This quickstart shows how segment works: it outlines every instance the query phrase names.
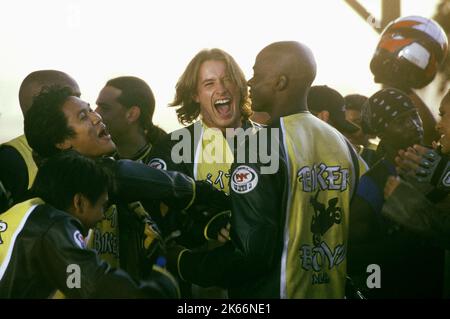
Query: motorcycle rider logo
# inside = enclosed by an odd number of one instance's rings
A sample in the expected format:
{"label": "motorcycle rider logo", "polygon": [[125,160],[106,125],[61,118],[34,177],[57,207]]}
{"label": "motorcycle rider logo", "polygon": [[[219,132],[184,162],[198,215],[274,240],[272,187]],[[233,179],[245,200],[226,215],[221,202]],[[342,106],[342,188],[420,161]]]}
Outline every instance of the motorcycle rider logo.
{"label": "motorcycle rider logo", "polygon": [[313,234],[313,242],[316,247],[320,245],[322,236],[335,224],[340,224],[342,216],[341,208],[336,206],[338,202],[338,198],[333,198],[328,201],[328,207],[321,203],[317,200],[320,190],[318,190],[315,196],[310,198],[310,203],[314,209],[314,214],[312,218],[311,227],[310,229]]}
{"label": "motorcycle rider logo", "polygon": [[1,233],[6,231],[7,229],[7,224],[4,222],[0,220],[0,244],[3,244],[3,239],[2,241]]}

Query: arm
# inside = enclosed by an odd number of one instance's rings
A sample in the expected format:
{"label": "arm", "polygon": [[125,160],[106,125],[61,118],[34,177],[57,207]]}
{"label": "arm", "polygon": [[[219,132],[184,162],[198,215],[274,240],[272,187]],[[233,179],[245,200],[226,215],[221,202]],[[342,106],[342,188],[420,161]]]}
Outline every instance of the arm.
{"label": "arm", "polygon": [[119,198],[128,202],[151,200],[160,200],[170,207],[181,209],[189,208],[195,199],[195,183],[193,179],[181,173],[171,171],[167,171],[153,168],[146,165],[128,160],[118,160],[115,166],[115,177],[117,184]]}
{"label": "arm", "polygon": [[244,193],[235,188],[236,184],[232,181],[231,186],[232,217],[231,222],[231,241],[222,247],[209,252],[203,253],[184,251],[178,256],[178,270],[181,277],[185,280],[193,282],[203,286],[219,285],[227,288],[238,286],[248,280],[269,273],[279,261],[278,257],[281,253],[281,249],[275,245],[281,240],[282,230],[280,213],[281,209],[282,188],[284,172],[270,175],[266,174],[260,174],[260,167],[256,164],[248,164],[249,170],[245,171],[242,166],[232,165],[232,180],[242,178],[247,171],[257,173],[258,183],[250,183],[254,187],[251,191]]}
{"label": "arm", "polygon": [[[177,287],[172,278],[160,271],[153,271],[147,281],[136,282],[125,272],[113,269],[106,263],[100,260],[95,251],[83,248],[79,226],[75,220],[67,218],[62,218],[51,226],[38,243],[39,250],[37,258],[38,266],[42,269],[42,273],[46,280],[54,287],[60,290],[67,296],[71,298],[90,298],[94,297],[109,298],[177,298]],[[80,276],[79,288],[69,288],[67,283],[74,282],[69,276],[75,272],[69,268],[69,264],[79,266]]]}
{"label": "arm", "polygon": [[[448,195],[444,202],[439,205],[431,203],[424,195],[424,194],[410,184],[398,179],[394,186],[386,185],[392,189],[386,194],[388,198],[383,206],[382,215],[403,226],[409,230],[431,239],[438,243],[441,246],[448,248],[450,247],[450,227],[449,200]],[[394,181],[390,180],[391,185]]]}

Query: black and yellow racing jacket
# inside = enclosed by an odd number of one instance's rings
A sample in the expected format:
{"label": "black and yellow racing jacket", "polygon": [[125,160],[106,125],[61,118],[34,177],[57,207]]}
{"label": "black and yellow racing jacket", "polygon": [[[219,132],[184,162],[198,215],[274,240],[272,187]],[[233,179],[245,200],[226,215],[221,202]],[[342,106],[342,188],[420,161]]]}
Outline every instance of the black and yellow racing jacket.
{"label": "black and yellow racing jacket", "polygon": [[174,280],[167,272],[162,269],[155,267],[145,281],[135,281],[124,271],[113,269],[105,262],[100,259],[95,251],[86,248],[85,239],[87,231],[78,220],[66,212],[60,211],[44,203],[40,198],[34,198],[14,206],[1,216],[0,225],[0,298],[49,298],[59,289],[66,297],[75,298],[176,298],[178,294],[178,287]]}
{"label": "black and yellow racing jacket", "polygon": [[[238,144],[243,142],[245,135],[254,135],[261,126],[249,120],[243,122],[241,128],[235,129],[234,134],[230,131],[228,136],[223,134],[219,129],[208,127],[200,120],[192,124],[169,134],[153,147],[148,165],[155,168],[177,171],[185,174],[198,181],[207,181],[217,189],[229,195],[229,187],[230,169],[234,159],[234,153]],[[162,225],[164,233],[169,233],[175,229],[183,229],[183,237],[179,240],[185,245],[192,247],[200,245],[206,240],[216,239],[220,225],[226,225],[230,215],[229,208],[219,207],[215,210],[210,207],[202,211],[190,212],[188,216],[183,216],[178,212],[167,213],[167,218],[158,218],[158,223]]]}
{"label": "black and yellow racing jacket", "polygon": [[148,202],[158,201],[174,209],[184,209],[190,207],[196,198],[196,186],[194,181],[189,177],[178,172],[165,171],[152,168],[147,165],[129,160],[113,160],[105,159],[105,165],[110,167],[116,183],[116,190],[110,196],[111,205],[105,213],[105,218],[95,226],[88,242],[89,247],[95,249],[101,258],[114,267],[123,269],[130,273],[136,278],[142,278],[149,267],[149,251],[151,244],[146,244],[152,235],[148,235],[154,225],[139,201]]}
{"label": "black and yellow racing jacket", "polygon": [[[176,171],[183,173],[197,180],[206,180],[219,190],[229,194],[228,184],[229,186],[230,168],[234,159],[234,149],[239,142],[227,140],[220,130],[216,128],[209,128],[200,120],[188,126],[175,131],[169,134],[153,147],[148,165],[155,168]],[[240,128],[248,134],[254,134],[262,126],[247,119]],[[230,143],[235,143],[231,147]]]}
{"label": "black and yellow racing jacket", "polygon": [[[346,274],[346,254],[349,223],[349,204],[360,173],[365,167],[353,148],[343,135],[308,112],[283,117],[267,129],[258,130],[256,144],[248,139],[240,151],[245,153],[245,161],[233,163],[230,183],[232,207],[231,230],[231,242],[210,252],[194,252],[186,249],[178,255],[178,271],[181,278],[203,286],[218,285],[229,288],[229,296],[233,298],[343,298]],[[279,164],[270,168],[266,157],[270,152]]]}
{"label": "black and yellow racing jacket", "polygon": [[[37,171],[37,166],[33,158],[33,152],[27,141],[25,136],[22,135],[0,145],[0,163],[2,164],[0,167],[0,179],[6,192],[8,195],[8,208],[12,206],[12,203],[20,202],[23,197],[34,181]],[[0,207],[0,214],[3,211]]]}

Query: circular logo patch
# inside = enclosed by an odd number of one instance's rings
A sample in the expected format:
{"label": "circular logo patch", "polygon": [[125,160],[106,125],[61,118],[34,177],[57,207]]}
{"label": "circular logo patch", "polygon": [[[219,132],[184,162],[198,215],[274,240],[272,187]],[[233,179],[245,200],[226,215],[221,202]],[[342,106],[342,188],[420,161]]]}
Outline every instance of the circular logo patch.
{"label": "circular logo patch", "polygon": [[444,177],[442,181],[443,185],[447,187],[450,187],[450,171],[448,171]]}
{"label": "circular logo patch", "polygon": [[253,168],[243,165],[241,165],[235,169],[232,175],[231,181],[231,185],[234,192],[242,194],[247,193],[253,190],[256,186],[258,182],[258,176]]}
{"label": "circular logo patch", "polygon": [[73,238],[75,242],[80,248],[84,249],[86,248],[86,244],[84,238],[80,232],[78,230],[74,232],[73,237]]}
{"label": "circular logo patch", "polygon": [[149,166],[153,168],[158,169],[166,170],[167,168],[166,162],[159,158],[153,158],[148,164]]}

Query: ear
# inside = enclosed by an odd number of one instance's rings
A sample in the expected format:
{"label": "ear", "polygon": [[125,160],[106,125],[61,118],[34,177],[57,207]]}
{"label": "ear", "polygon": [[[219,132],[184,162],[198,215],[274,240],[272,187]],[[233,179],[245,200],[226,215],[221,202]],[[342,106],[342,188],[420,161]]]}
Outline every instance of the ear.
{"label": "ear", "polygon": [[329,123],[329,112],[327,111],[322,111],[318,113],[317,117],[327,123]]}
{"label": "ear", "polygon": [[137,106],[132,106],[127,110],[126,115],[127,122],[130,124],[131,123],[137,122],[141,114],[141,111],[139,107]]}
{"label": "ear", "polygon": [[196,94],[192,96],[192,98],[196,103],[200,103],[200,102],[199,98],[197,94]]}
{"label": "ear", "polygon": [[288,85],[289,79],[288,81],[288,77],[284,75],[280,75],[276,83],[275,88],[277,91],[281,91],[286,89]]}
{"label": "ear", "polygon": [[67,139],[62,142],[58,143],[55,145],[58,149],[62,150],[66,150],[72,148],[72,145],[70,140],[69,138]]}
{"label": "ear", "polygon": [[78,215],[82,215],[84,210],[84,197],[82,194],[78,193],[74,195],[73,202],[73,211],[78,217]]}

